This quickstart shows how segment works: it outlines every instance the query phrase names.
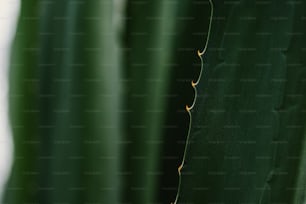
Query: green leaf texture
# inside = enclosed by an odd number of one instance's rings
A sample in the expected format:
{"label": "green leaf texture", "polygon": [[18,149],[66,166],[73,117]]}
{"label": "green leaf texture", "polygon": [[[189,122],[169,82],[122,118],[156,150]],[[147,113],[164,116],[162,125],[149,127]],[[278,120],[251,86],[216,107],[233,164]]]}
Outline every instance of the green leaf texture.
{"label": "green leaf texture", "polygon": [[[184,142],[181,138],[187,134],[188,116],[184,109],[186,102],[190,105],[193,92],[190,82],[198,77],[200,62],[196,52],[204,46],[211,12],[208,0],[193,1],[185,0],[94,0],[22,0],[21,11],[11,57],[9,100],[11,121],[15,145],[14,164],[4,197],[4,204],[38,203],[47,204],[91,204],[95,203],[116,204],[146,204],[169,203],[178,181],[177,168],[183,153]],[[266,204],[304,203],[306,176],[305,172],[306,76],[306,48],[305,29],[306,3],[299,1],[213,0],[214,12],[207,52],[203,55],[204,69],[198,88],[197,102],[192,112],[191,138],[187,143],[186,161],[182,170],[181,185],[177,204],[231,203]]]}
{"label": "green leaf texture", "polygon": [[208,44],[208,50],[204,56],[204,74],[198,87],[198,95],[197,102],[193,111],[193,119],[191,134],[186,157],[186,164],[183,169],[181,190],[179,194],[179,203],[191,203],[195,204],[212,203],[303,203],[305,192],[301,193],[305,188],[305,176],[301,167],[305,162],[306,156],[302,146],[305,142],[306,106],[306,46],[305,25],[306,3],[302,1],[243,1],[214,1],[214,13],[211,38]]}
{"label": "green leaf texture", "polygon": [[126,139],[124,140],[127,144],[125,148],[124,165],[125,179],[124,193],[123,198],[124,202],[137,203],[153,203],[155,199],[159,178],[161,174],[159,164],[160,162],[162,142],[162,127],[165,120],[166,112],[166,103],[169,98],[167,92],[174,67],[171,63],[175,31],[176,25],[175,18],[178,6],[175,2],[158,0],[151,0],[140,3],[132,1],[127,2],[127,20],[126,43],[127,49],[125,54],[126,58],[126,71],[125,75],[126,79],[126,99],[125,106],[127,111],[126,118]]}
{"label": "green leaf texture", "polygon": [[119,179],[119,144],[121,132],[119,116],[120,94],[119,72],[120,60],[113,30],[112,17],[113,1],[65,1],[54,0],[50,1],[22,1],[22,10],[15,42],[10,73],[10,104],[15,144],[15,157],[13,170],[4,203],[118,203]]}
{"label": "green leaf texture", "polygon": [[[5,202],[10,203],[16,203],[29,202],[34,198],[35,194],[34,189],[37,185],[37,177],[36,160],[37,147],[35,143],[37,140],[36,128],[37,120],[37,97],[34,91],[38,89],[32,78],[36,76],[37,46],[37,0],[30,0],[26,6],[23,1],[20,13],[20,18],[15,39],[12,50],[12,56],[9,79],[9,94],[11,130],[14,136],[14,146],[15,150],[14,161],[14,165],[12,169],[11,177],[5,194]],[[24,138],[21,140],[18,138]]]}

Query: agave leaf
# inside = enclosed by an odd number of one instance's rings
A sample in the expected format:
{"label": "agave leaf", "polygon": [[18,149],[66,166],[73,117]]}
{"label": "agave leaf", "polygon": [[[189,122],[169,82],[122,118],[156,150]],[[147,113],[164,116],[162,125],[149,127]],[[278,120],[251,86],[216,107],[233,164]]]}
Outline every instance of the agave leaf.
{"label": "agave leaf", "polygon": [[37,71],[36,67],[37,63],[37,38],[38,34],[37,29],[38,5],[38,1],[34,0],[31,0],[26,2],[22,0],[19,20],[17,28],[16,34],[12,48],[11,59],[11,63],[9,73],[9,107],[11,127],[14,138],[14,154],[12,171],[4,196],[4,203],[15,203],[30,202],[35,196],[38,184],[37,179],[37,170],[36,166],[37,156],[37,130],[36,126],[38,121],[37,96],[34,91],[37,91],[37,83],[35,80],[37,76]]}
{"label": "agave leaf", "polygon": [[302,145],[305,140],[304,134],[306,117],[306,88],[305,79],[306,75],[305,50],[305,32],[303,26],[305,11],[305,2],[271,1],[268,5],[257,1],[243,1],[228,3],[224,1],[214,1],[214,13],[211,37],[208,46],[208,50],[204,56],[204,74],[198,86],[198,98],[193,113],[193,120],[191,134],[186,156],[186,164],[183,169],[181,190],[179,194],[179,203],[293,203],[296,192],[301,188],[302,181],[297,182],[297,175],[301,173],[300,162],[306,159],[302,152]]}
{"label": "agave leaf", "polygon": [[141,4],[133,1],[128,1],[126,41],[126,82],[126,108],[127,112],[126,116],[126,136],[125,162],[123,171],[124,175],[125,185],[124,189],[123,202],[138,203],[148,203],[157,202],[155,200],[159,178],[161,174],[160,169],[160,162],[162,142],[162,133],[166,112],[166,103],[169,98],[167,94],[173,69],[175,68],[171,62],[176,24],[175,20],[178,4],[170,1],[143,1]]}
{"label": "agave leaf", "polygon": [[[29,35],[36,44],[34,56],[19,58],[15,61],[24,67],[11,70],[11,84],[10,94],[20,93],[28,97],[20,101],[11,100],[12,117],[17,117],[18,123],[13,120],[13,124],[20,124],[24,126],[23,132],[14,132],[15,143],[27,144],[29,135],[34,138],[34,142],[20,150],[20,147],[16,146],[16,155],[20,151],[26,158],[22,164],[30,168],[29,172],[36,177],[28,177],[26,169],[19,168],[21,162],[16,160],[12,178],[8,189],[20,187],[27,189],[30,185],[31,194],[23,190],[24,195],[19,197],[13,192],[7,194],[5,201],[9,203],[37,202],[42,203],[118,203],[119,179],[119,155],[120,126],[119,117],[120,87],[119,80],[120,76],[119,67],[120,59],[118,53],[112,21],[112,1],[55,1],[41,1],[38,7],[31,7],[27,6],[29,2],[23,2],[22,9],[31,8],[30,13],[41,13],[35,16],[35,23],[32,27],[27,24],[25,28],[19,25],[19,29],[24,29],[25,35],[21,36],[15,43],[18,48],[14,50],[14,54],[24,56],[20,51],[29,49],[29,45],[22,42],[28,42]],[[31,104],[35,117],[26,116],[22,117],[18,116],[30,108],[14,105],[18,102]],[[28,95],[23,86],[15,88],[16,84],[23,84],[27,79],[32,79],[31,87],[27,87],[32,95]],[[26,155],[32,152],[31,147],[37,151],[28,156]],[[23,23],[23,14],[19,22]]]}

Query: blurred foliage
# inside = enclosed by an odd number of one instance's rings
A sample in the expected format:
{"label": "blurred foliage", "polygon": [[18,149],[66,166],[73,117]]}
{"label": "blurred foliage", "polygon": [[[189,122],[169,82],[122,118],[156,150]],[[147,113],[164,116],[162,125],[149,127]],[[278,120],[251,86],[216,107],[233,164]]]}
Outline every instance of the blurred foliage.
{"label": "blurred foliage", "polygon": [[[200,61],[196,53],[204,45],[207,33],[210,11],[209,0],[198,1],[132,0],[121,1],[103,0],[90,1],[80,0],[22,0],[20,16],[11,58],[9,99],[10,103],[10,114],[15,146],[14,164],[4,197],[4,203],[10,204],[31,203],[104,203],[108,204],[123,203],[143,204],[148,203],[169,203],[175,199],[178,182],[177,168],[180,164],[185,144],[189,118],[185,110],[185,104],[190,104],[194,94],[190,82],[199,75]],[[305,144],[306,105],[305,95],[306,91],[305,50],[305,3],[288,1],[268,3],[244,0],[240,1],[214,1],[215,15],[213,19],[211,36],[205,56],[204,73],[198,88],[199,95],[193,114],[193,121],[178,203],[248,203],[300,203],[304,200],[305,184]]]}
{"label": "blurred foliage", "polygon": [[119,182],[118,174],[119,162],[119,145],[121,141],[120,116],[120,103],[122,94],[120,90],[119,50],[115,40],[112,20],[112,1],[56,1],[22,1],[22,9],[12,56],[12,64],[10,72],[10,93],[11,117],[16,151],[12,174],[5,197],[5,203],[119,203]]}

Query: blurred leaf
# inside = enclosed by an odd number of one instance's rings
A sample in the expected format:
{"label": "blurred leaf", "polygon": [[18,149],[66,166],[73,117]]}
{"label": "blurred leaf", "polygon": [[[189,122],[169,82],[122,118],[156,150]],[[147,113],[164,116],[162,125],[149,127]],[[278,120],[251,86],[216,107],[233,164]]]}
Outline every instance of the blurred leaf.
{"label": "blurred leaf", "polygon": [[[119,144],[121,132],[119,118],[120,100],[119,65],[120,61],[112,21],[112,1],[53,1],[40,1],[39,7],[28,7],[31,3],[23,1],[22,9],[29,12],[21,15],[19,29],[15,44],[12,61],[23,66],[11,68],[10,95],[22,94],[23,99],[14,98],[10,101],[13,127],[22,125],[23,129],[14,133],[16,148],[14,167],[5,202],[10,203],[82,203],[86,202],[95,203],[118,203],[119,179]],[[23,22],[29,17],[34,22],[32,26]],[[18,196],[13,190],[17,188],[22,192],[23,196]],[[29,144],[22,148],[16,145],[20,144]],[[34,45],[28,44],[29,39],[33,41]],[[23,55],[26,49],[28,57]],[[17,159],[22,156],[22,163]],[[34,15],[39,11],[41,15]],[[27,107],[29,103],[31,108]]]}
{"label": "blurred leaf", "polygon": [[9,101],[10,105],[9,109],[11,126],[14,138],[14,164],[11,175],[4,197],[5,203],[18,203],[31,202],[35,197],[38,184],[37,177],[37,132],[38,110],[37,94],[35,93],[37,90],[37,82],[34,80],[37,79],[37,38],[38,34],[37,30],[38,20],[37,7],[39,3],[35,0],[29,0],[26,4],[24,0],[22,3],[20,13],[20,19],[18,23],[16,34],[12,49],[11,63],[9,75]]}
{"label": "blurred leaf", "polygon": [[123,201],[133,203],[153,203],[156,196],[157,187],[161,173],[159,165],[161,154],[161,144],[162,127],[165,120],[166,103],[169,99],[168,92],[170,75],[174,69],[171,59],[175,33],[175,17],[178,5],[174,2],[168,1],[143,1],[141,4],[134,1],[128,1],[128,5],[126,40],[126,67],[126,108],[128,112],[126,115],[126,147],[124,160],[125,184]]}

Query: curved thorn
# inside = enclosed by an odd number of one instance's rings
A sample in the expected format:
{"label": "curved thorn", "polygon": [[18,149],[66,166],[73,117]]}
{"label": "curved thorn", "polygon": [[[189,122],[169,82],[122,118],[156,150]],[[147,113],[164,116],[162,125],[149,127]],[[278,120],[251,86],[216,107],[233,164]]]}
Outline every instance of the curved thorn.
{"label": "curved thorn", "polygon": [[200,58],[204,53],[204,49],[202,52],[199,50],[198,49],[197,53]]}
{"label": "curved thorn", "polygon": [[187,104],[186,107],[185,107],[187,112],[190,112],[191,108],[191,106],[190,108]]}
{"label": "curved thorn", "polygon": [[195,88],[197,84],[196,82],[192,81],[191,84],[193,88]]}
{"label": "curved thorn", "polygon": [[183,167],[183,163],[178,167],[178,171],[179,175],[181,175],[181,171]]}

